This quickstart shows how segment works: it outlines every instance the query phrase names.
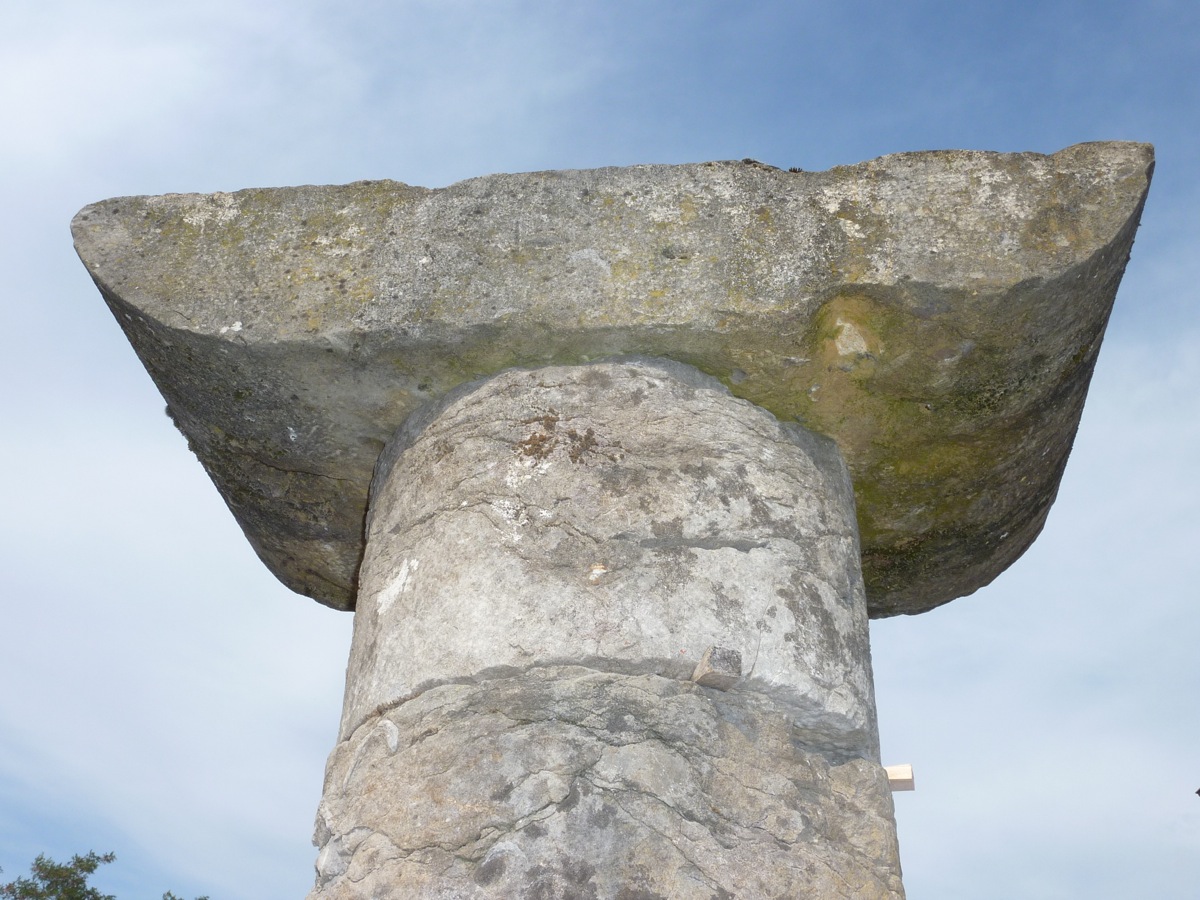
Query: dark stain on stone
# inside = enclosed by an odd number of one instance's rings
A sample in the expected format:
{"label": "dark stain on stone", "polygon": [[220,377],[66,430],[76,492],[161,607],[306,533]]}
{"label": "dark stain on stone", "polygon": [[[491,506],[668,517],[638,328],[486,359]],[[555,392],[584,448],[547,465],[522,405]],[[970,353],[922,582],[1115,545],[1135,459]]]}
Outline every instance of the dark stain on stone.
{"label": "dark stain on stone", "polygon": [[[604,490],[611,495],[619,496],[636,495],[640,493],[638,489],[644,486],[648,480],[645,470],[639,467],[623,466],[605,466],[600,472],[600,482]],[[648,498],[640,495],[639,504],[643,510],[649,511]]]}
{"label": "dark stain on stone", "polygon": [[582,860],[574,859],[565,859],[562,864],[562,874],[569,883],[580,886],[589,885],[596,872],[595,867]]}
{"label": "dark stain on stone", "polygon": [[715,474],[706,462],[702,461],[698,463],[681,465],[679,469],[680,473],[700,484],[704,484],[710,476],[715,476]]}
{"label": "dark stain on stone", "polygon": [[653,522],[650,526],[655,537],[662,539],[671,538],[682,539],[683,535],[683,525],[682,518],[677,517],[668,522]]}
{"label": "dark stain on stone", "polygon": [[[805,612],[806,618],[811,628],[819,632],[819,644],[833,648],[835,653],[844,658],[851,658],[855,648],[848,645],[847,636],[841,632],[818,589],[797,572],[792,572],[790,577],[797,595],[802,598],[800,602]],[[789,610],[799,619],[798,611],[789,606]]]}
{"label": "dark stain on stone", "polygon": [[606,731],[614,735],[625,734],[632,731],[638,730],[636,723],[630,714],[621,710],[611,710],[604,727]]}
{"label": "dark stain on stone", "polygon": [[536,822],[532,822],[521,831],[525,834],[532,838],[539,838],[543,837],[547,834],[547,830],[543,826]]}
{"label": "dark stain on stone", "polygon": [[612,463],[624,459],[624,448],[618,443],[602,445],[593,428],[589,427],[581,432],[576,429],[569,429],[564,433],[558,431],[559,417],[557,410],[551,408],[547,414],[522,420],[521,425],[536,425],[540,428],[516,443],[514,448],[518,455],[532,458],[540,461],[548,458],[562,444],[570,461],[577,464],[583,462],[592,455],[601,455]]}
{"label": "dark stain on stone", "polygon": [[529,435],[517,443],[516,448],[518,454],[540,460],[547,458],[557,444],[558,439],[555,433],[558,421],[558,415],[556,410],[552,409],[547,414],[540,416],[522,420],[521,425],[539,425],[542,429]]}
{"label": "dark stain on stone", "polygon": [[795,628],[784,633],[783,638],[785,642],[795,645],[799,643],[799,627],[802,620],[802,612],[798,599],[791,591],[781,588],[775,592],[784,602],[785,606],[791,615]]}
{"label": "dark stain on stone", "polygon": [[595,868],[584,861],[562,858],[556,870],[543,865],[534,866],[527,871],[528,889],[522,893],[511,895],[530,898],[530,900],[597,900],[597,890],[592,881],[595,874]]}
{"label": "dark stain on stone", "polygon": [[473,876],[474,883],[484,886],[490,885],[502,876],[506,869],[506,860],[504,854],[498,854],[485,860],[477,867]]}
{"label": "dark stain on stone", "polygon": [[606,371],[598,367],[593,366],[586,367],[583,376],[580,380],[580,384],[601,389],[611,388],[613,379],[611,375]]}
{"label": "dark stain on stone", "polygon": [[594,810],[589,813],[588,818],[589,825],[599,829],[611,827],[616,815],[616,811],[612,804],[604,803],[598,809]]}
{"label": "dark stain on stone", "polygon": [[714,610],[717,617],[724,626],[731,628],[744,625],[745,616],[742,604],[727,593],[721,585],[715,585],[714,590]]}
{"label": "dark stain on stone", "polygon": [[568,812],[576,807],[580,800],[580,791],[577,782],[573,782],[567,796],[557,804],[557,809],[561,812]]}
{"label": "dark stain on stone", "polygon": [[581,434],[573,428],[566,433],[570,443],[568,450],[568,456],[573,463],[578,463],[587,454],[594,451],[598,445],[593,428],[589,427]]}
{"label": "dark stain on stone", "polygon": [[664,895],[639,887],[623,886],[615,896],[615,900],[669,900]]}

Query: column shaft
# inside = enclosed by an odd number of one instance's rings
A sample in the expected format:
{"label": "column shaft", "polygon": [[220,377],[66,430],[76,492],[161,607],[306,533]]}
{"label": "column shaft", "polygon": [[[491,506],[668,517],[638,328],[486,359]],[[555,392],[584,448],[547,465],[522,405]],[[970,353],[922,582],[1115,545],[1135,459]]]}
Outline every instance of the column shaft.
{"label": "column shaft", "polygon": [[[890,794],[878,755],[865,606],[851,486],[835,445],[731,396],[718,383],[685,366],[658,360],[509,372],[456,393],[403,428],[382,456],[374,484],[340,740],[330,760],[317,826],[318,883],[309,900],[379,897],[713,898],[902,896]],[[717,671],[693,681],[710,660]]]}

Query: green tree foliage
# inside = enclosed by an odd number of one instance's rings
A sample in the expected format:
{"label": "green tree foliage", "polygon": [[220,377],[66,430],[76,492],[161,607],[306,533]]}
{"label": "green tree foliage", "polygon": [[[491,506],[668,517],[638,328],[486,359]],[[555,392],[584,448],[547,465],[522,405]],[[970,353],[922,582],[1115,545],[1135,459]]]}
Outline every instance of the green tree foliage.
{"label": "green tree foliage", "polygon": [[116,858],[113,853],[98,855],[90,851],[84,856],[74,855],[69,863],[58,863],[40,854],[31,865],[31,878],[19,878],[13,882],[0,886],[0,898],[7,900],[115,900],[115,896],[102,894],[96,889],[87,885],[87,880],[100,865],[112,862]]}
{"label": "green tree foliage", "polygon": [[[40,853],[31,866],[31,877],[22,877],[12,882],[0,886],[0,900],[117,900],[113,895],[103,894],[97,889],[87,884],[88,879],[100,865],[115,861],[115,853],[96,854],[90,850],[85,856],[74,855],[69,863],[58,863]],[[184,900],[168,891],[163,896],[162,900]],[[206,896],[196,900],[210,900]]]}

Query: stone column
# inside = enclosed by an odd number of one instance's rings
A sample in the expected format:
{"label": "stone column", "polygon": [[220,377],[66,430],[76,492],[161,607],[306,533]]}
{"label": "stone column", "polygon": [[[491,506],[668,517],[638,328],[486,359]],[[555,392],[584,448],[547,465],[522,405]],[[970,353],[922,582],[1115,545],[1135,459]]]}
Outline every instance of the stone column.
{"label": "stone column", "polygon": [[778,420],[692,368],[662,359],[510,371],[457,391],[398,431],[376,468],[339,743],[330,758],[317,824],[318,882],[309,900],[388,897],[703,898],[757,897],[891,898],[903,896],[890,793],[879,759],[864,596],[851,482],[834,442]]}
{"label": "stone column", "polygon": [[[483,176],[436,190],[390,181],[105,200],[82,209],[71,224],[79,255],[259,557],[291,589],[337,609],[358,611],[343,721],[318,818],[318,898],[483,897],[881,897],[901,892],[888,786],[878,765],[865,617],[921,613],[975,591],[1002,573],[1037,538],[1058,488],[1153,173],[1153,148],[1142,143],[1079,143],[1053,154],[947,151],[896,154],[823,172],[785,171],[750,160]],[[740,400],[681,362],[722,380]],[[679,362],[632,362],[630,353]]]}

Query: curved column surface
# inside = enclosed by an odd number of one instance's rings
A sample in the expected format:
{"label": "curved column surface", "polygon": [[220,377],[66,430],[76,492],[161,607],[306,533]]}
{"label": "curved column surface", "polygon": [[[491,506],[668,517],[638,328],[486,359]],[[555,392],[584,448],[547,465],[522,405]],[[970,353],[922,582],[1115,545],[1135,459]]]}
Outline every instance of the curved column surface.
{"label": "curved column surface", "polygon": [[722,385],[686,366],[655,359],[511,371],[457,392],[402,427],[381,458],[374,481],[339,745],[331,757],[317,826],[319,898],[370,897],[385,887],[405,897],[775,897],[813,891],[824,897],[901,897],[891,798],[878,755],[865,602],[850,480],[834,444],[730,395]]}

